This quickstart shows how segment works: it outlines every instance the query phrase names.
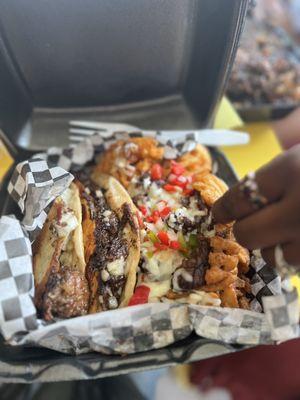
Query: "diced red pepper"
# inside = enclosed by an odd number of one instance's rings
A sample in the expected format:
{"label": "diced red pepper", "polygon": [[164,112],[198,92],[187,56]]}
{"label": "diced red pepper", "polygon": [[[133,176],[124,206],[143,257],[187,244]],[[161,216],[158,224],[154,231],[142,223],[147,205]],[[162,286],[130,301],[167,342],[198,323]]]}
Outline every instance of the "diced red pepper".
{"label": "diced red pepper", "polygon": [[170,248],[176,250],[180,249],[180,243],[177,241],[171,241],[169,245]]}
{"label": "diced red pepper", "polygon": [[144,226],[144,224],[141,216],[139,212],[136,212],[136,214],[138,222],[140,228],[143,228]]}
{"label": "diced red pepper", "polygon": [[150,288],[144,285],[142,285],[137,287],[134,293],[129,301],[128,305],[131,306],[135,305],[144,304],[148,302],[148,300],[150,292]]}
{"label": "diced red pepper", "polygon": [[152,180],[159,180],[161,179],[163,174],[163,170],[161,165],[156,163],[151,168],[150,175]]}
{"label": "diced red pepper", "polygon": [[160,216],[163,218],[169,217],[167,216],[170,214],[171,210],[171,208],[167,206],[160,211]]}
{"label": "diced red pepper", "polygon": [[159,251],[166,250],[169,248],[168,245],[162,244],[164,243],[157,242],[153,244],[155,245],[153,246],[157,249],[155,250],[161,250]]}
{"label": "diced red pepper", "polygon": [[176,187],[174,185],[168,184],[166,184],[162,187],[167,191],[173,193],[177,191]]}
{"label": "diced red pepper", "polygon": [[151,223],[155,223],[159,220],[160,216],[160,214],[158,210],[154,210],[152,214],[146,217],[146,221]]}
{"label": "diced red pepper", "polygon": [[161,243],[163,243],[163,244],[168,246],[170,242],[170,239],[168,233],[164,231],[161,231],[157,233],[157,237],[158,237]]}
{"label": "diced red pepper", "polygon": [[181,187],[183,189],[185,189],[187,184],[187,183],[185,180],[184,182],[177,179],[175,185]]}
{"label": "diced red pepper", "polygon": [[178,176],[183,174],[185,171],[185,170],[184,166],[179,163],[175,162],[177,161],[172,160],[171,163],[171,172],[176,175]]}
{"label": "diced red pepper", "polygon": [[147,215],[147,208],[144,206],[139,206],[139,209],[144,216]]}
{"label": "diced red pepper", "polygon": [[186,186],[188,182],[186,178],[183,176],[176,176],[172,174],[171,174],[168,179],[170,183],[171,184],[180,187],[184,189]]}
{"label": "diced red pepper", "polygon": [[160,216],[160,214],[158,210],[154,210],[156,211],[153,211],[152,216],[154,224],[155,223],[159,220]]}

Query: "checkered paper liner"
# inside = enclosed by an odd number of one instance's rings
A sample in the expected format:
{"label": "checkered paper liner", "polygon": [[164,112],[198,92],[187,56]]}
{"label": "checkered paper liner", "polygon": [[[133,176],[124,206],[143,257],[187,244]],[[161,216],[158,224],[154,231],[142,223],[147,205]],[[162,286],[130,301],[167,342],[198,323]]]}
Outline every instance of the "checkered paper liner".
{"label": "checkered paper liner", "polygon": [[[24,213],[24,219],[22,223],[12,216],[5,216],[0,219],[0,289],[0,326],[2,335],[10,344],[17,345],[21,344],[42,346],[63,352],[77,354],[92,351],[107,353],[134,353],[163,347],[186,337],[193,331],[204,338],[230,343],[250,345],[271,343],[288,340],[298,336],[299,302],[295,291],[284,291],[281,287],[281,281],[274,269],[266,266],[257,252],[252,256],[250,273],[253,297],[251,304],[252,311],[178,304],[149,304],[80,317],[48,324],[36,318],[36,311],[33,304],[33,282],[31,248],[29,237],[32,241],[43,225],[52,201],[68,187],[73,178],[69,171],[80,168],[120,138],[144,136],[142,132],[127,133],[111,131],[93,135],[79,144],[66,149],[53,148],[17,165],[7,189]],[[165,141],[158,131],[156,136],[165,148],[165,157],[171,159],[194,148],[196,144],[193,132],[175,141]],[[262,302],[265,307],[262,314]]]}

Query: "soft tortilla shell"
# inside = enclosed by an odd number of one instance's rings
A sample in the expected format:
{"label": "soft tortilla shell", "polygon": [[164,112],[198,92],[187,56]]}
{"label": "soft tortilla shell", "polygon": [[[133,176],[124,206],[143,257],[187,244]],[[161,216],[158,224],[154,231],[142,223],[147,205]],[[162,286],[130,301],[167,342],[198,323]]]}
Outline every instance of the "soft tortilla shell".
{"label": "soft tortilla shell", "polygon": [[78,225],[70,235],[66,237],[58,237],[51,228],[57,219],[57,211],[59,204],[63,200],[59,196],[54,202],[51,208],[46,221],[40,233],[33,246],[33,269],[35,284],[35,303],[38,308],[42,308],[42,300],[50,275],[58,272],[60,268],[60,257],[67,240],[72,240],[72,246],[74,249],[74,253],[71,257],[73,267],[85,273],[84,249],[83,244],[81,220],[82,222],[82,215],[81,206],[78,188],[72,183],[70,187],[72,194],[66,207],[72,209],[78,221]]}
{"label": "soft tortilla shell", "polygon": [[137,268],[140,258],[140,238],[137,218],[136,215],[137,210],[130,196],[124,187],[114,178],[105,174],[100,174],[95,171],[92,175],[92,180],[98,185],[105,190],[105,196],[108,204],[113,211],[115,211],[120,220],[123,215],[123,207],[126,203],[128,205],[132,214],[132,219],[134,226],[127,224],[124,229],[124,236],[129,244],[129,251],[125,267],[126,283],[121,298],[120,307],[124,307],[128,305],[128,303],[134,292],[136,281]]}

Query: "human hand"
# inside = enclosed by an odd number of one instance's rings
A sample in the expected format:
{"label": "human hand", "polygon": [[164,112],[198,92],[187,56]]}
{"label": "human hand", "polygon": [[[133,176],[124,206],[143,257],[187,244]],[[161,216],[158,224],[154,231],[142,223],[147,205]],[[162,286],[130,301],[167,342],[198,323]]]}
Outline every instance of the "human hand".
{"label": "human hand", "polygon": [[224,223],[236,221],[233,228],[237,241],[243,246],[251,250],[260,248],[264,259],[269,264],[278,265],[278,255],[275,260],[275,247],[280,245],[285,261],[292,266],[300,266],[300,144],[282,154],[256,172],[255,179],[258,193],[261,197],[258,207],[251,199],[250,193],[255,194],[255,190],[244,190],[245,185],[242,180],[226,192],[214,205],[212,210],[214,218],[217,223]]}

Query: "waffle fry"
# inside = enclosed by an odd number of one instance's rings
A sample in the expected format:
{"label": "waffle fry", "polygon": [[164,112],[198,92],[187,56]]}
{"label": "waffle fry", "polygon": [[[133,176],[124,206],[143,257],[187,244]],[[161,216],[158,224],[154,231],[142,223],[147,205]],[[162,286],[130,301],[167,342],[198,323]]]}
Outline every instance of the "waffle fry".
{"label": "waffle fry", "polygon": [[216,201],[226,192],[228,188],[226,184],[220,179],[216,176],[210,173],[200,173],[202,174],[197,174],[194,178],[193,188],[199,191],[204,201],[207,205],[211,207],[214,203]]}

